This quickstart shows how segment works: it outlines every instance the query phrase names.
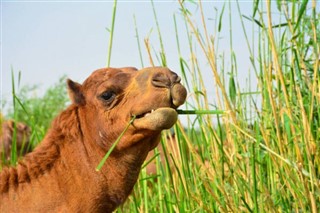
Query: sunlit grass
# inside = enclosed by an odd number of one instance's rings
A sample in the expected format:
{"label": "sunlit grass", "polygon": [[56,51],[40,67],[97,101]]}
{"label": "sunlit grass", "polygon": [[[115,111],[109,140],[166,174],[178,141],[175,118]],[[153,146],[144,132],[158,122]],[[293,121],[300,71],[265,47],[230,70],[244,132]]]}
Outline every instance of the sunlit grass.
{"label": "sunlit grass", "polygon": [[[143,171],[133,194],[119,212],[272,212],[316,212],[320,210],[319,137],[319,103],[320,99],[319,74],[319,31],[316,27],[319,21],[319,15],[315,11],[315,1],[311,2],[311,13],[306,11],[307,0],[297,3],[278,3],[281,23],[273,25],[272,14],[276,11],[271,11],[270,1],[254,1],[253,6],[253,14],[242,14],[238,2],[237,7],[249,51],[248,58],[251,62],[253,72],[251,78],[256,77],[257,89],[241,92],[237,78],[239,73],[235,54],[230,55],[231,69],[227,82],[224,74],[219,69],[221,61],[216,60],[219,50],[216,46],[219,35],[209,35],[202,8],[204,3],[198,2],[198,11],[203,19],[196,22],[188,7],[188,2],[181,3],[181,11],[186,24],[192,58],[183,58],[180,52],[180,40],[181,32],[176,31],[176,36],[181,72],[193,100],[186,104],[189,109],[179,111],[180,117],[195,114],[195,119],[189,118],[188,127],[179,123],[174,128],[175,136],[179,144],[179,152],[167,150],[164,162],[160,162],[160,154],[155,153],[158,171],[157,177],[150,177]],[[202,50],[201,56],[205,56],[214,77],[216,88],[203,87],[203,72],[199,66],[194,46]],[[222,17],[229,18],[232,26],[230,2],[227,2],[218,15],[215,32],[220,33]],[[257,31],[258,43],[254,40],[249,41],[246,26],[249,20]],[[216,91],[216,107],[209,103],[207,94],[209,90]],[[161,145],[169,149],[167,137],[163,136]],[[234,36],[230,28],[230,49],[233,54],[232,40]],[[160,39],[161,46],[160,54],[164,53],[165,41]],[[153,54],[148,49],[150,63],[154,65]],[[186,69],[192,75],[187,78]],[[162,27],[156,21],[158,30]],[[229,16],[223,15],[229,11]],[[150,43],[146,47],[150,50]],[[160,55],[161,60],[166,57]],[[176,26],[176,15],[174,20]]]}

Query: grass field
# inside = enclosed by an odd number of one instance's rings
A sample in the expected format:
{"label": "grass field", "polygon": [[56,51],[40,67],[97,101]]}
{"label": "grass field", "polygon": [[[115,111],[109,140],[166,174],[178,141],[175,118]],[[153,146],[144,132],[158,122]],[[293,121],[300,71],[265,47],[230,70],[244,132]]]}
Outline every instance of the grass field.
{"label": "grass field", "polygon": [[[179,17],[184,19],[187,35],[182,35],[177,30],[175,37],[179,54],[177,58],[184,84],[188,88],[189,94],[185,108],[195,115],[179,115],[187,121],[177,123],[173,129],[179,145],[179,151],[166,152],[166,161],[161,163],[158,151],[154,150],[158,172],[156,176],[148,176],[143,168],[140,178],[127,202],[116,212],[312,212],[320,212],[320,70],[319,66],[320,54],[320,17],[316,0],[310,1],[304,0],[291,3],[284,1],[255,1],[252,5],[252,14],[242,14],[237,1],[226,1],[222,10],[216,12],[215,26],[208,26],[206,16],[203,12],[204,3],[181,2]],[[27,123],[33,128],[32,141],[35,146],[43,137],[51,119],[61,108],[55,108],[43,110],[39,104],[46,98],[46,106],[65,106],[67,101],[62,81],[50,89],[43,99],[29,97],[27,92],[14,96],[14,106],[10,116]],[[243,34],[247,39],[248,58],[251,62],[250,80],[256,83],[245,88],[240,87],[239,78],[242,74],[237,65],[237,56],[232,49],[237,36],[233,34],[231,12],[239,15],[235,17],[241,20]],[[155,21],[159,38],[160,49],[153,52],[148,39],[138,43],[139,50],[146,48],[149,54],[150,65],[167,65],[164,41],[161,36],[161,28],[156,17],[157,10],[154,6]],[[219,35],[222,27],[230,29],[230,54],[221,56],[219,49]],[[180,36],[188,36],[189,42],[189,56],[180,54]],[[212,87],[205,85],[204,77],[208,71],[212,76]],[[167,137],[171,132],[165,131],[161,142],[166,150]],[[188,8],[191,5],[198,7],[197,14],[192,14]],[[230,4],[237,4],[238,11],[230,11]],[[222,26],[222,19],[229,19],[229,26]],[[199,61],[205,61],[209,69],[203,69]],[[112,36],[110,36],[109,57],[112,53]],[[214,101],[208,96],[209,90],[214,96]],[[249,33],[255,38],[249,40]],[[248,32],[248,24],[253,30]],[[270,7],[274,3],[278,7]],[[106,62],[110,65],[110,57]],[[173,19],[176,24],[176,14]],[[113,19],[117,20],[114,12]],[[276,12],[270,9],[277,8]]]}

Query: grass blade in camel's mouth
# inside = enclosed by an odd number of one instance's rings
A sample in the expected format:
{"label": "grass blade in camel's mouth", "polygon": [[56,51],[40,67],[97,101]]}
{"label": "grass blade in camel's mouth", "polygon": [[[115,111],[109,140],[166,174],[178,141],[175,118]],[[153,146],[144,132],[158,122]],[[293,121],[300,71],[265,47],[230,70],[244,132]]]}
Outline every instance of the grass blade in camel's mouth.
{"label": "grass blade in camel's mouth", "polygon": [[147,112],[136,116],[136,118],[133,124],[136,128],[142,129],[157,130],[169,129],[170,128],[175,124],[177,120],[178,114],[175,109],[168,107],[162,107],[164,108],[160,108],[153,110]]}

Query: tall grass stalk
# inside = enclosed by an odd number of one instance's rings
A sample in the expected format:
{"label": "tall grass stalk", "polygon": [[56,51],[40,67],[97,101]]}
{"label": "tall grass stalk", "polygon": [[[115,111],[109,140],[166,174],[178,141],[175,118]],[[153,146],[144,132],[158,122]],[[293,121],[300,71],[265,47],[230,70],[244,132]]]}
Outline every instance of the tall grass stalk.
{"label": "tall grass stalk", "polygon": [[[11,165],[15,165],[17,161],[17,131],[16,122],[14,122],[13,125],[12,145],[11,148]],[[15,80],[13,68],[11,66],[11,71],[12,89],[12,97],[14,113],[14,119],[17,120],[17,116],[16,109],[17,105],[16,104],[16,93]],[[19,75],[20,77],[20,74]]]}
{"label": "tall grass stalk", "polygon": [[116,14],[117,4],[117,0],[114,0],[112,15],[111,29],[109,30],[108,30],[110,34],[109,40],[107,60],[106,67],[109,67],[110,66],[111,58],[112,46],[113,42],[113,38],[115,23]]}
{"label": "tall grass stalk", "polygon": [[160,55],[161,61],[161,65],[165,67],[167,66],[167,63],[166,56],[163,43],[161,33],[160,27],[159,25],[157,16],[154,4],[154,1],[152,0],[151,1],[154,17],[155,20],[158,33],[159,40],[160,44],[160,50],[161,48]]}
{"label": "tall grass stalk", "polygon": [[135,31],[137,42],[139,54],[141,66],[144,67],[143,59],[142,54],[141,48],[139,35],[136,21],[136,16],[134,15],[133,17],[134,21]]}

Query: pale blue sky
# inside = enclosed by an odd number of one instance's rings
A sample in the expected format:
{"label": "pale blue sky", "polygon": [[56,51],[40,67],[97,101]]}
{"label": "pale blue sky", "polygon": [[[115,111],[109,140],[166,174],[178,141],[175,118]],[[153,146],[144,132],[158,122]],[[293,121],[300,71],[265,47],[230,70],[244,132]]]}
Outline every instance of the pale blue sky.
{"label": "pale blue sky", "polygon": [[[41,85],[42,91],[56,82],[63,74],[76,81],[81,82],[95,69],[106,66],[106,61],[109,38],[109,34],[106,29],[111,26],[111,21],[113,1],[72,2],[64,1],[1,1],[1,100],[10,98],[11,88],[11,65],[16,75],[20,69],[22,73],[21,85]],[[133,14],[136,18],[143,55],[144,66],[150,66],[144,44],[143,39],[149,36],[151,44],[156,51],[160,51],[157,31],[150,1],[118,1],[111,63],[112,67],[134,66],[141,69],[141,66],[135,34]],[[179,12],[179,5],[177,1],[155,1],[155,6],[163,38],[169,68],[180,74],[179,61],[174,28],[173,14],[176,14],[182,52],[182,56],[186,59],[190,58],[185,30],[185,25]],[[249,55],[240,24],[236,3],[232,1],[233,34],[234,38],[233,45],[237,58],[240,78],[245,82],[250,68]],[[220,43],[219,54],[226,54],[227,63],[229,58],[229,29],[228,6],[226,4]],[[216,13],[215,7],[220,12],[224,1],[212,1],[203,3],[209,32],[213,32]],[[198,58],[202,62],[206,85],[213,85],[213,79],[212,74],[205,60]],[[251,16],[252,12],[252,1],[240,1],[242,13]],[[190,6],[191,12],[197,14],[199,10],[194,6]],[[201,21],[198,14],[192,18],[200,25]],[[249,37],[251,37],[251,22],[247,21]],[[209,87],[208,92],[214,94]]]}

